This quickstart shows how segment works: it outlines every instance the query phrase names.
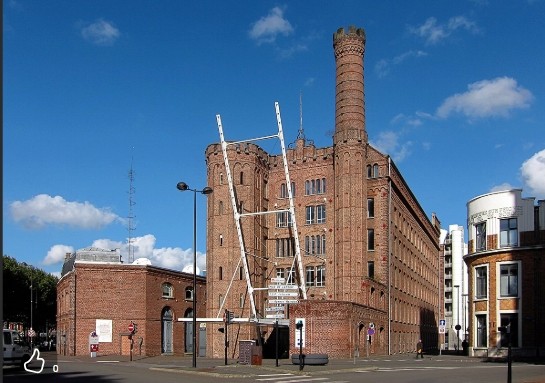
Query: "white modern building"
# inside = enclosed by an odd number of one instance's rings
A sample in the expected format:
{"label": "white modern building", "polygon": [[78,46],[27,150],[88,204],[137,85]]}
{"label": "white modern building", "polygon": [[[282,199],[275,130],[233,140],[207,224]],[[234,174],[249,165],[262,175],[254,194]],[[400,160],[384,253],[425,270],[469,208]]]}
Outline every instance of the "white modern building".
{"label": "white modern building", "polygon": [[[468,249],[467,245],[464,241],[464,227],[455,224],[449,226],[448,231],[444,230],[441,237],[444,251],[444,293],[446,329],[443,341],[443,349],[454,350],[461,349],[462,343],[466,338],[468,326],[468,303],[467,299],[468,295],[468,278],[467,267],[463,259],[466,254]],[[460,325],[458,331],[456,325]]]}

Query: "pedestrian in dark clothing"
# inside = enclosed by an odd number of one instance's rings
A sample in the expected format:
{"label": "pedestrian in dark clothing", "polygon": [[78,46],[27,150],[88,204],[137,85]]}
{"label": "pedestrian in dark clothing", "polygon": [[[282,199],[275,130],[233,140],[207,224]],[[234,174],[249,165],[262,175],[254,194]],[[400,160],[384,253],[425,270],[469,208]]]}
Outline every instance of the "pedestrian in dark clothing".
{"label": "pedestrian in dark clothing", "polygon": [[422,340],[419,340],[416,347],[417,352],[416,356],[417,360],[419,355],[423,360],[423,345]]}

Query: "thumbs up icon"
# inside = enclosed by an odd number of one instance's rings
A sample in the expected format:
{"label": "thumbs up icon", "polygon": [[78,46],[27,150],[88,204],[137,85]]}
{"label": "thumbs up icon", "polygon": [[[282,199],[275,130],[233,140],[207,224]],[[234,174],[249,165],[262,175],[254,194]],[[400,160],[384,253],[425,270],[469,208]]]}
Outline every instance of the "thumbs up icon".
{"label": "thumbs up icon", "polygon": [[[43,358],[40,358],[40,353],[38,349],[34,347],[33,353],[31,357],[28,361],[24,363],[24,368],[27,372],[31,372],[37,374],[41,373],[44,369],[45,361]],[[41,366],[38,368],[34,368],[34,366],[27,366],[34,361],[34,357],[35,359],[38,363],[41,362]]]}

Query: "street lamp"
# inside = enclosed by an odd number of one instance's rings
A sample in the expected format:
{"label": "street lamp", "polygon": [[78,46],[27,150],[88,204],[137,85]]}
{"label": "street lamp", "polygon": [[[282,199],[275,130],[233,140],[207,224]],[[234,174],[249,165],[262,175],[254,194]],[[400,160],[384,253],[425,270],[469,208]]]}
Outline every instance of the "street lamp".
{"label": "street lamp", "polygon": [[197,347],[196,342],[197,338],[196,331],[197,302],[197,281],[196,276],[197,272],[196,259],[196,196],[197,192],[206,195],[213,193],[213,189],[207,186],[202,189],[203,190],[192,189],[184,182],[178,182],[177,189],[181,191],[191,191],[194,193],[193,216],[193,303],[192,301],[193,311],[192,324],[193,328],[192,359],[192,367],[196,369],[196,349]]}
{"label": "street lamp", "polygon": [[459,332],[461,328],[460,324],[460,311],[459,302],[460,304],[459,297],[459,285],[453,285],[456,290],[456,303],[457,319],[457,323],[455,327],[457,334],[457,354],[459,354],[460,343]]}

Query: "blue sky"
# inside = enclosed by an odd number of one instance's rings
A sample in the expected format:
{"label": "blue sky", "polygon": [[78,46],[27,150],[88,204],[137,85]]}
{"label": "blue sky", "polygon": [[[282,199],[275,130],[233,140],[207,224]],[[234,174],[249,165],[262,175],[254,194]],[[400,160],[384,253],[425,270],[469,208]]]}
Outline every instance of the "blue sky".
{"label": "blue sky", "polygon": [[[288,1],[282,2],[258,1],[43,1],[5,0],[3,6],[4,79],[3,171],[3,253],[56,274],[60,271],[65,253],[89,246],[119,249],[127,260],[127,218],[129,214],[129,169],[134,168],[133,201],[135,258],[146,257],[158,266],[180,269],[192,263],[193,231],[193,195],[176,190],[178,180],[200,189],[206,185],[205,146],[220,141],[215,116],[221,114],[226,139],[244,139],[276,132],[274,102],[279,101],[287,144],[296,138],[300,120],[299,98],[302,93],[304,135],[320,147],[331,146],[334,123],[335,68],[331,36],[340,27],[352,25],[366,29],[365,78],[367,130],[371,144],[392,157],[428,216],[435,212],[446,229],[450,223],[466,226],[466,201],[478,195],[506,187],[523,187],[525,196],[545,198],[545,0],[493,1]],[[198,195],[198,268],[205,268],[205,196]]]}

